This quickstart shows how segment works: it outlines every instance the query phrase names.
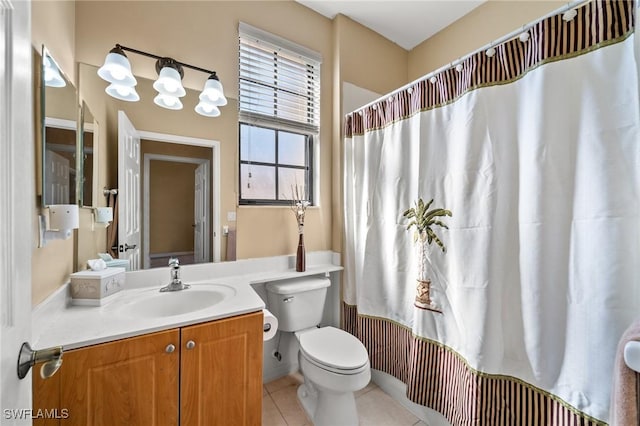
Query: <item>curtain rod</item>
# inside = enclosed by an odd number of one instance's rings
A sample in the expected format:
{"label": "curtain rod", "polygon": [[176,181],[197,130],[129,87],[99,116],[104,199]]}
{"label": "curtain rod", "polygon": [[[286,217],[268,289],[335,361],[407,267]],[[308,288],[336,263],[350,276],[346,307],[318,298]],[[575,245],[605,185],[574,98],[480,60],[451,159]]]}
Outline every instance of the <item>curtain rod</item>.
{"label": "curtain rod", "polygon": [[516,37],[522,33],[529,30],[540,22],[546,19],[565,12],[571,9],[576,8],[593,0],[575,0],[568,3],[564,6],[545,15],[500,38],[485,45],[464,56],[457,59],[419,78],[408,83],[403,86],[388,93],[358,108],[347,114],[355,113],[380,102],[387,98],[407,89],[412,86],[421,81],[426,80],[444,71],[454,67],[468,58],[478,53],[486,50]]}

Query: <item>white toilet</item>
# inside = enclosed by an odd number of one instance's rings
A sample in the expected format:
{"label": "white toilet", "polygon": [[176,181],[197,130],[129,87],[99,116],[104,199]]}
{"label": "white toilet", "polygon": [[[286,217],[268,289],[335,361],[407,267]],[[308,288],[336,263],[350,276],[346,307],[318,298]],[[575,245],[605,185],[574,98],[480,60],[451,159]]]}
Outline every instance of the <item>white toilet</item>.
{"label": "white toilet", "polygon": [[309,277],[307,278],[267,283],[268,307],[277,318],[279,331],[294,332],[299,343],[298,361],[305,381],[298,389],[298,397],[309,417],[316,426],[358,426],[358,416],[353,392],[363,388],[369,383],[371,375],[368,355],[365,347],[356,337],[342,330],[332,327],[318,327],[322,317],[329,279],[323,278]]}

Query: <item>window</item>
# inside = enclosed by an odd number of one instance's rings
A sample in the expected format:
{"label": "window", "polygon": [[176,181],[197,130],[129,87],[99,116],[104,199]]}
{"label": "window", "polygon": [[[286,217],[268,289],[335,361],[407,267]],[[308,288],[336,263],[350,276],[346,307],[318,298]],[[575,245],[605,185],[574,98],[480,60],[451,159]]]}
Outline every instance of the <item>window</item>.
{"label": "window", "polygon": [[290,203],[293,187],[298,186],[303,190],[311,204],[314,204],[313,184],[314,180],[313,160],[314,140],[318,137],[320,121],[320,58],[318,54],[281,38],[242,23],[239,29],[239,146],[240,156],[239,167],[240,205],[263,204],[274,205]]}

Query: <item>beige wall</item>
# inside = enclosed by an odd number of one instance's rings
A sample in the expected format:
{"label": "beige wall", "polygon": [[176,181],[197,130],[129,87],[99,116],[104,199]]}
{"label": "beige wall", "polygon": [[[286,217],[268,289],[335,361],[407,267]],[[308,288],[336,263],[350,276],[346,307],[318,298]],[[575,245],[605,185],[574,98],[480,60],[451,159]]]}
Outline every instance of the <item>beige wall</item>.
{"label": "beige wall", "polygon": [[347,82],[376,93],[387,93],[407,83],[407,51],[349,18],[343,15],[337,15],[333,22],[334,44],[334,65],[333,88],[334,92],[333,107],[333,130],[332,195],[332,250],[342,253],[343,233],[342,149],[343,115],[351,111],[342,111],[342,83]]}
{"label": "beige wall", "polygon": [[[194,174],[197,164],[160,161],[150,161],[149,191],[150,199],[150,236],[149,251],[151,255],[161,253],[194,252],[194,231],[192,227],[194,220]],[[191,208],[182,208],[178,206],[188,206]]]}
{"label": "beige wall", "polygon": [[[88,101],[97,98],[101,98],[104,93],[104,88],[92,87],[88,85],[81,87],[83,82],[89,77],[87,70],[77,66],[79,99],[85,101],[90,105],[91,113],[94,118],[94,130],[93,137],[95,141],[94,155],[98,155],[98,166],[95,172],[97,183],[98,192],[93,195],[93,205],[97,207],[103,207],[107,205],[107,200],[102,192],[104,188],[111,188],[106,180],[107,166],[112,159],[106,156],[107,129],[106,124],[106,105]],[[81,270],[87,269],[86,260],[98,258],[97,254],[108,252],[107,245],[107,230],[104,226],[95,225],[93,221],[93,210],[89,208],[80,208],[80,227],[77,233],[77,248],[76,252],[77,264],[76,269]]]}
{"label": "beige wall", "polygon": [[439,32],[410,51],[408,57],[408,81],[412,81],[478,49],[512,32],[565,5],[567,1],[523,0],[489,0],[475,9],[465,16]]}
{"label": "beige wall", "polygon": [[[36,177],[36,183],[41,177],[39,172],[40,164],[41,140],[39,136],[40,129],[39,125],[41,118],[38,108],[39,102],[40,80],[39,67],[41,63],[40,55],[44,44],[56,60],[62,71],[69,77],[72,82],[76,81],[74,52],[75,40],[75,3],[67,1],[61,2],[36,1],[31,3],[32,25],[32,44],[34,48],[34,92],[36,101],[34,105],[35,134],[34,143],[36,147],[36,161],[33,172]],[[38,217],[41,212],[41,203],[39,195],[33,202],[32,206],[33,210],[32,273],[32,301],[34,305],[40,302],[67,281],[70,273],[74,271],[74,239],[50,241],[44,248],[38,248],[39,231],[38,222]]]}
{"label": "beige wall", "polygon": [[47,1],[41,0],[31,2],[32,26],[32,44],[37,51],[41,53],[43,44],[45,45],[60,67],[63,72],[69,77],[72,82],[76,83],[75,58],[75,13],[76,5],[74,1]]}

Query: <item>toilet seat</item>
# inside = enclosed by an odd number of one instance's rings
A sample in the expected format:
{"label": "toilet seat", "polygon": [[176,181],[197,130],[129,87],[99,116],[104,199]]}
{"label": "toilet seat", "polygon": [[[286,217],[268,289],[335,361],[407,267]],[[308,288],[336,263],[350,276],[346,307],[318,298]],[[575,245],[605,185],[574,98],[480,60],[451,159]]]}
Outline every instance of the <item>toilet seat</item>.
{"label": "toilet seat", "polygon": [[369,362],[367,350],[361,342],[354,336],[342,330],[332,327],[322,327],[313,329],[299,334],[300,351],[307,360],[318,367],[338,374],[349,375],[361,373],[369,368]]}

